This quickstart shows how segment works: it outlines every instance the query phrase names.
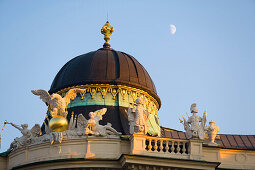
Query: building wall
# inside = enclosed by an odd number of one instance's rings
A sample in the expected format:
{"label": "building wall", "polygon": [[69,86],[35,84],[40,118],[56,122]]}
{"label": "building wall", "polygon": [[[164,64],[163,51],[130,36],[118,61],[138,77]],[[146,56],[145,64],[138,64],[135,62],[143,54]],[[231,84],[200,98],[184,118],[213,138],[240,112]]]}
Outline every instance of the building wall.
{"label": "building wall", "polygon": [[255,169],[255,151],[249,150],[241,150],[227,149],[215,148],[207,147],[203,147],[203,150],[204,160],[208,161],[217,162],[221,162],[219,168],[236,169]]}
{"label": "building wall", "polygon": [[[51,143],[46,143],[34,145],[18,149],[12,152],[6,157],[0,157],[0,170],[11,169],[36,169],[40,170],[52,168],[57,169],[65,169],[76,168],[81,169],[92,168],[127,169],[137,169],[141,168],[152,169],[204,169],[215,169],[219,164],[218,168],[235,169],[255,169],[255,150],[245,150],[223,149],[215,147],[202,147],[202,141],[189,140],[185,141],[189,142],[190,150],[188,154],[174,153],[164,152],[163,149],[152,151],[147,150],[145,141],[149,138],[160,141],[169,140],[174,140],[172,139],[153,137],[149,137],[145,135],[133,135],[130,140],[123,140],[116,138],[99,137],[89,136],[89,138],[65,140],[61,143],[49,144]],[[176,141],[173,143],[184,142],[175,140]],[[198,147],[202,151],[203,152],[198,152]]]}
{"label": "building wall", "polygon": [[7,157],[1,157],[0,155],[0,169],[3,170],[7,169],[7,159],[8,161]]}

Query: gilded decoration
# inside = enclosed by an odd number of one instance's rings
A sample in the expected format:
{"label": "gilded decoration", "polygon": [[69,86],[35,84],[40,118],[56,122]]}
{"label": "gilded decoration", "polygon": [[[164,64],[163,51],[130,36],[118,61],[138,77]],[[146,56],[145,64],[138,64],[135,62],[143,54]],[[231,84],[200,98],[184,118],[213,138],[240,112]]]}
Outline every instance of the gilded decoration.
{"label": "gilded decoration", "polygon": [[[64,96],[59,94],[54,93],[50,95],[46,90],[38,89],[40,90],[32,90],[32,93],[35,95],[40,96],[40,99],[48,105],[48,111],[49,111],[52,118],[49,122],[49,129],[53,132],[58,132],[65,131],[68,127],[68,122],[66,118],[67,114],[68,114],[67,109],[68,104],[77,97],[77,93],[84,93],[85,89],[80,89],[74,88],[69,90],[68,90]],[[91,92],[92,98],[93,96],[93,90],[92,88]]]}
{"label": "gilded decoration", "polygon": [[90,94],[91,98],[94,99],[96,95],[100,94],[100,95],[104,100],[106,96],[110,94],[112,96],[112,100],[115,100],[117,95],[119,95],[120,100],[124,102],[129,98],[131,98],[132,102],[126,107],[133,107],[135,103],[135,100],[140,97],[144,98],[144,108],[154,115],[158,118],[158,114],[159,104],[155,98],[154,98],[146,92],[140,89],[135,88],[122,85],[118,85],[100,84],[92,84],[88,85],[82,85],[66,88],[61,90],[56,93],[62,95],[60,96],[65,96],[66,92],[71,89],[74,88],[79,88],[84,90],[85,91],[79,93],[81,101],[82,100],[86,100],[84,96],[86,95],[84,94]]}
{"label": "gilded decoration", "polygon": [[101,32],[104,36],[104,38],[105,42],[103,46],[106,48],[110,48],[110,45],[109,40],[111,39],[110,37],[112,33],[113,31],[114,33],[114,27],[110,25],[111,24],[107,21],[105,25],[102,27]]}

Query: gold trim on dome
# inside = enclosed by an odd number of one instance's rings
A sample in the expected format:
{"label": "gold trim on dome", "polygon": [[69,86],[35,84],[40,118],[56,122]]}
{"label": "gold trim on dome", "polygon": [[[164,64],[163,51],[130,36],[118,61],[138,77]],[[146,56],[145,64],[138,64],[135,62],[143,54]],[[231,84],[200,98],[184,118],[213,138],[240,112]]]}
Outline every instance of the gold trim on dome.
{"label": "gold trim on dome", "polygon": [[146,103],[149,105],[151,105],[149,101],[147,100],[149,99],[154,102],[156,105],[157,109],[159,109],[159,104],[156,99],[146,92],[140,89],[123,85],[119,85],[101,84],[91,84],[87,85],[79,85],[66,88],[63,89],[57,92],[59,94],[63,96],[67,91],[73,88],[81,88],[86,89],[85,92],[80,94],[81,96],[82,101],[83,99],[83,98],[86,93],[90,93],[92,98],[93,99],[96,93],[96,92],[100,92],[102,96],[103,100],[108,91],[113,97],[113,100],[115,100],[115,98],[119,93],[123,98],[124,101],[127,95],[129,95],[133,98],[133,102],[134,101],[139,97],[143,95],[148,99],[145,99],[145,103]]}

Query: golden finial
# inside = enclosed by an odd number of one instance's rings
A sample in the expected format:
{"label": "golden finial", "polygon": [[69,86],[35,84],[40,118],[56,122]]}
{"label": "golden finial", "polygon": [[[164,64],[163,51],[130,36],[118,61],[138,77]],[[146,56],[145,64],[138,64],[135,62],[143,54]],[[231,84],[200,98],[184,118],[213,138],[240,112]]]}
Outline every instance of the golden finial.
{"label": "golden finial", "polygon": [[112,33],[113,31],[114,33],[114,27],[110,25],[111,24],[107,21],[105,25],[102,27],[101,32],[104,36],[104,40],[106,41],[103,46],[105,48],[110,48],[110,43],[108,42],[111,38],[110,37]]}

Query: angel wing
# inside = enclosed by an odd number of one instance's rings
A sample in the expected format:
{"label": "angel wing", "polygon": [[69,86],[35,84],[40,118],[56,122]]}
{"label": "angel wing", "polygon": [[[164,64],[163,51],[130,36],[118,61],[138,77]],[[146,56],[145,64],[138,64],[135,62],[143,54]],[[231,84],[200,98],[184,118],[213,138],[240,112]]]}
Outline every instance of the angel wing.
{"label": "angel wing", "polygon": [[31,92],[35,95],[41,96],[40,97],[40,99],[48,105],[50,100],[50,94],[45,90],[40,89],[38,90],[32,90]]}
{"label": "angel wing", "polygon": [[98,122],[100,120],[102,120],[102,116],[106,113],[107,109],[108,108],[105,108],[98,110],[94,112],[95,116],[95,120]]}
{"label": "angel wing", "polygon": [[70,100],[74,100],[75,97],[76,99],[77,93],[82,93],[86,90],[85,89],[81,89],[75,88],[74,89],[70,89],[67,93],[63,99],[65,100],[66,106],[70,103]]}
{"label": "angel wing", "polygon": [[41,129],[39,124],[35,124],[31,130],[30,131],[33,137],[36,137],[40,136],[41,132]]}
{"label": "angel wing", "polygon": [[78,115],[77,124],[77,128],[84,128],[82,129],[86,128],[88,120],[81,114]]}

